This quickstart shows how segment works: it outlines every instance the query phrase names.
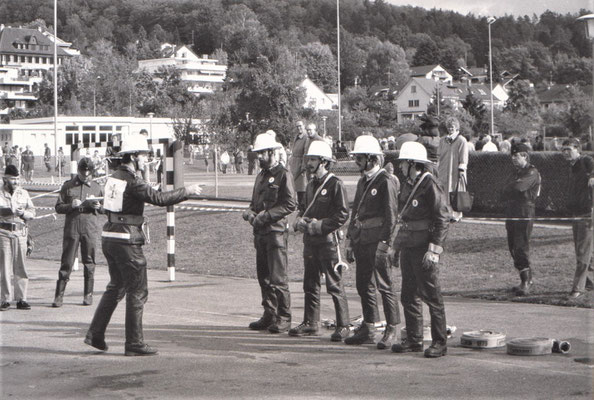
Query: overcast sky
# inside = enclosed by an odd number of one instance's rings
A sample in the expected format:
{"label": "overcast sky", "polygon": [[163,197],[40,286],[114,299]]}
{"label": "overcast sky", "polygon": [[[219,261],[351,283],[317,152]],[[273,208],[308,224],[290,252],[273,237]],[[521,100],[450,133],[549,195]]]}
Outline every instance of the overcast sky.
{"label": "overcast sky", "polygon": [[453,10],[465,15],[469,13],[482,16],[490,16],[488,15],[501,16],[506,14],[517,16],[527,15],[532,16],[533,12],[538,16],[548,9],[549,10],[563,14],[568,13],[577,13],[582,8],[590,10],[594,10],[594,0],[387,0],[387,2],[397,5],[409,5],[423,7],[429,9],[434,8],[446,10]]}

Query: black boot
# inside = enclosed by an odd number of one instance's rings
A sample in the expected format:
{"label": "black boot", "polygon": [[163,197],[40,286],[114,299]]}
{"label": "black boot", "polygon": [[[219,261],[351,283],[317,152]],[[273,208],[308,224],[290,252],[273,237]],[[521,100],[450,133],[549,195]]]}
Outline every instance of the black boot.
{"label": "black boot", "polygon": [[84,294],[83,305],[87,306],[92,305],[93,301],[93,300],[94,278],[86,278],[84,282]]}
{"label": "black boot", "polygon": [[521,282],[519,286],[513,288],[514,292],[519,296],[524,296],[530,294],[530,288],[533,284],[532,279],[531,268],[526,268],[522,270],[521,269],[520,274]]}
{"label": "black boot", "polygon": [[392,346],[392,342],[396,339],[396,325],[387,325],[384,331],[383,337],[382,338],[377,344],[377,348],[381,350],[389,348]]}
{"label": "black boot", "polygon": [[372,323],[363,322],[360,327],[353,336],[344,339],[344,343],[350,345],[371,344],[375,343],[374,324]]}
{"label": "black boot", "polygon": [[256,330],[267,330],[275,321],[276,320],[273,315],[265,312],[263,316],[260,319],[249,324],[249,329]]}
{"label": "black boot", "polygon": [[67,281],[61,279],[57,281],[55,293],[55,298],[53,304],[52,302],[52,307],[57,308],[61,307],[63,304],[63,298]]}

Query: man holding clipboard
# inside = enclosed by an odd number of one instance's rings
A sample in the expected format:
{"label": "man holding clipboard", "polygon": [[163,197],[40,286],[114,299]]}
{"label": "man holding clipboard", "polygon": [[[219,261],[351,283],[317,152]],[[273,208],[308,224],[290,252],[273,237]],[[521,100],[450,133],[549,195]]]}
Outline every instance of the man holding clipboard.
{"label": "man holding clipboard", "polygon": [[98,215],[104,213],[101,203],[103,196],[102,187],[92,179],[95,168],[92,159],[84,158],[79,161],[77,176],[63,183],[55,208],[57,213],[66,215],[64,227],[63,248],[54,301],[52,307],[62,307],[64,293],[80,245],[84,272],[84,292],[83,305],[91,305],[93,300],[92,296],[94,284],[95,256],[99,233],[97,225]]}

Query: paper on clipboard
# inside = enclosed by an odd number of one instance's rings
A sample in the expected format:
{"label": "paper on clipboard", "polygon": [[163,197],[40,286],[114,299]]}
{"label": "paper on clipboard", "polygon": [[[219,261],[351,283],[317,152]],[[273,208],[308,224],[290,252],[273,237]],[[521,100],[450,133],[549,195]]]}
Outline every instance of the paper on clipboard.
{"label": "paper on clipboard", "polygon": [[104,191],[105,191],[103,208],[110,211],[115,212],[121,212],[123,208],[123,197],[127,182],[123,180],[117,179],[111,177],[107,179]]}

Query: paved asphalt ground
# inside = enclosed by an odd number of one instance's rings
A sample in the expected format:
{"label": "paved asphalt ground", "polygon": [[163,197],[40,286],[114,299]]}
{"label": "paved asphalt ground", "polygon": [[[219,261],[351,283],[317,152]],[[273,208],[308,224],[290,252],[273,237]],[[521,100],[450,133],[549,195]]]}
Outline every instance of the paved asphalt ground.
{"label": "paved asphalt ground", "polygon": [[[124,303],[119,304],[107,332],[108,352],[101,353],[83,343],[83,339],[108,278],[106,266],[98,266],[94,306],[82,307],[82,270],[74,272],[66,293],[64,307],[51,309],[58,263],[32,259],[30,263],[29,300],[33,308],[29,311],[11,309],[0,314],[0,399],[165,399],[208,398],[440,398],[471,399],[492,398],[529,399],[592,398],[594,337],[592,310],[514,303],[496,303],[446,297],[447,324],[456,326],[457,330],[449,342],[448,356],[436,360],[424,359],[420,353],[399,355],[367,345],[353,346],[329,342],[330,330],[323,330],[321,337],[296,338],[248,330],[248,324],[261,314],[258,283],[254,280],[177,273],[176,282],[169,282],[166,270],[149,270],[149,297],[144,316],[146,341],[160,350],[156,357],[124,357]],[[460,335],[466,330],[489,329],[506,332],[508,339],[520,337],[550,337],[569,341],[573,347],[570,353],[528,357],[507,355],[505,349],[475,350],[460,347]],[[303,311],[301,284],[295,282],[291,287],[295,324],[300,322]],[[325,293],[322,300],[322,318],[333,318],[332,300]],[[348,294],[352,317],[361,313],[357,294],[350,289]]]}

